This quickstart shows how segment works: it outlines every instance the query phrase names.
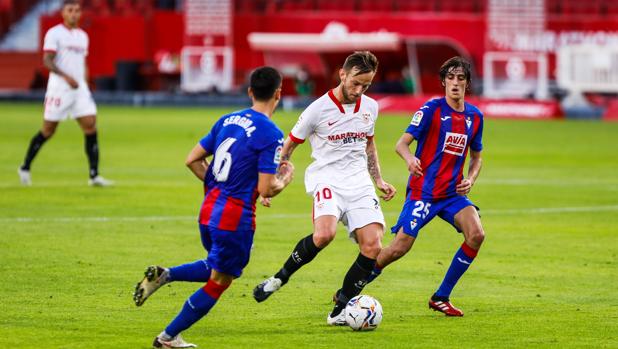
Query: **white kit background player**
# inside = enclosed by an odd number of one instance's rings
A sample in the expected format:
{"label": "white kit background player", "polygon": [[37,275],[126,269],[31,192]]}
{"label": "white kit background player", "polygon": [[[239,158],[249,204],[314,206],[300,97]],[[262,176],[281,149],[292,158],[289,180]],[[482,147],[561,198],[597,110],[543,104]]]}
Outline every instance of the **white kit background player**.
{"label": "white kit background player", "polygon": [[99,150],[97,138],[96,119],[97,109],[89,89],[86,76],[87,72],[86,57],[88,53],[89,39],[87,33],[78,27],[81,14],[81,8],[79,0],[64,0],[61,11],[63,22],[49,29],[45,35],[43,64],[50,70],[50,74],[44,104],[44,119],[42,129],[32,138],[23,163],[18,170],[21,183],[25,185],[31,185],[31,179],[30,168],[33,160],[44,143],[54,134],[59,122],[69,117],[76,119],[85,135],[85,149],[89,163],[89,186],[107,186],[113,183],[98,174]]}
{"label": "white kit background player", "polygon": [[345,315],[342,311],[349,299],[360,293],[381,249],[381,241],[384,230],[384,217],[372,182],[372,178],[377,188],[385,194],[382,198],[386,200],[392,199],[396,191],[394,187],[383,180],[381,176],[376,146],[373,138],[375,123],[378,116],[378,103],[363,94],[370,85],[377,70],[378,60],[371,52],[361,51],[348,56],[339,74],[342,83],[312,103],[302,114],[286,140],[282,152],[282,159],[288,160],[297,145],[308,139],[311,145],[313,162],[307,169],[305,175],[306,191],[313,195],[314,205],[313,220],[314,232],[300,240],[279,272],[254,288],[254,298],[261,303],[287,282],[292,274],[309,262],[334,239],[338,220],[347,226],[350,236],[358,242],[360,252],[345,276],[341,289],[336,292],[336,305],[327,318],[328,325],[345,325]]}

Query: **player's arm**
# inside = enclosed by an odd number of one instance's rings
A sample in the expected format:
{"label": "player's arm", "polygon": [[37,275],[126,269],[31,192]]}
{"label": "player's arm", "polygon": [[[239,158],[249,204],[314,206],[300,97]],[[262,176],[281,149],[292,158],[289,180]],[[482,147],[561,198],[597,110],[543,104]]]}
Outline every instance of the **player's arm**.
{"label": "player's arm", "polygon": [[374,136],[367,139],[366,153],[367,155],[367,164],[368,170],[378,189],[386,195],[381,196],[384,200],[388,201],[394,197],[396,190],[392,185],[384,181],[382,177],[379,162],[377,148],[374,140]]}
{"label": "player's arm", "polygon": [[470,159],[467,178],[463,179],[456,187],[457,194],[461,195],[465,195],[469,193],[477,178],[480,172],[482,166],[482,162],[481,151],[476,151],[470,150]]}
{"label": "player's arm", "polygon": [[74,79],[64,72],[58,68],[54,61],[56,54],[55,52],[48,51],[44,52],[43,61],[44,66],[50,71],[60,76],[74,89],[78,87],[78,83]]}
{"label": "player's arm", "polygon": [[294,167],[292,163],[288,161],[282,161],[276,174],[273,174],[260,172],[258,180],[258,191],[261,197],[266,198],[272,198],[278,194],[292,181],[294,172]]}
{"label": "player's arm", "polygon": [[410,173],[416,176],[422,176],[423,174],[420,160],[413,155],[410,150],[410,145],[414,140],[414,136],[406,132],[399,139],[396,144],[396,151],[399,156],[405,161],[408,169]]}
{"label": "player's arm", "polygon": [[191,171],[200,181],[204,180],[206,172],[208,168],[209,164],[206,158],[211,155],[198,143],[190,152],[185,160],[185,164]]}
{"label": "player's arm", "polygon": [[281,154],[281,161],[289,161],[291,158],[292,154],[296,148],[299,144],[299,143],[294,142],[289,136],[284,142],[283,149],[282,147]]}

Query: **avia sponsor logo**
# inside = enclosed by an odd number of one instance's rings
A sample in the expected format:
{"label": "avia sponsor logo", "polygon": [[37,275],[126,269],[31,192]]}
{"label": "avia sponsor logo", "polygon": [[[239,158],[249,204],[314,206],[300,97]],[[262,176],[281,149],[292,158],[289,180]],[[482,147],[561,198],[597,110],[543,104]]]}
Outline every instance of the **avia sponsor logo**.
{"label": "avia sponsor logo", "polygon": [[328,140],[332,142],[342,142],[343,144],[354,143],[358,141],[360,141],[367,138],[367,132],[347,132],[345,133],[336,134],[332,135],[328,135]]}
{"label": "avia sponsor logo", "polygon": [[463,156],[467,141],[467,135],[449,132],[446,133],[444,144],[442,151],[451,154],[459,156]]}

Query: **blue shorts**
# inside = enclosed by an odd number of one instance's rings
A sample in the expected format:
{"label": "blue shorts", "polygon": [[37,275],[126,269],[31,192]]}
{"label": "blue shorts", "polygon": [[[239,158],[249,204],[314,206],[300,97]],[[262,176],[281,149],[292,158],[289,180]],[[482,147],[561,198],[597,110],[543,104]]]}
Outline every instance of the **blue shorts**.
{"label": "blue shorts", "polygon": [[208,256],[206,260],[209,267],[219,272],[231,275],[235,277],[240,277],[244,268],[249,263],[251,249],[253,242],[254,231],[227,231],[214,228],[201,224],[199,225],[201,236],[202,246],[208,251]]}
{"label": "blue shorts", "polygon": [[451,224],[457,231],[462,232],[455,224],[455,216],[459,211],[468,206],[473,206],[478,209],[467,197],[458,195],[450,198],[434,201],[421,201],[423,200],[414,201],[407,198],[404,205],[396,225],[391,228],[391,233],[397,233],[402,227],[404,233],[416,238],[420,229],[428,223],[437,215],[444,220]]}

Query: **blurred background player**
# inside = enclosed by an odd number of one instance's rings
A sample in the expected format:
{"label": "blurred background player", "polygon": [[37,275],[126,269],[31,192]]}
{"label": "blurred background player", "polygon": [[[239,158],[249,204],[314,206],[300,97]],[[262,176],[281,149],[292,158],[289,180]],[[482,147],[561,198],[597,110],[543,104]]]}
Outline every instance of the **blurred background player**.
{"label": "blurred background player", "polygon": [[[397,224],[390,229],[397,235],[390,245],[382,250],[377,259],[376,267],[369,279],[370,282],[380,273],[381,269],[403,256],[411,249],[420,229],[432,220],[436,215],[451,224],[464,235],[464,242],[456,253],[441,285],[429,301],[429,307],[450,316],[463,316],[463,312],[452,305],[449,298],[453,288],[475,258],[484,238],[484,233],[477,209],[467,197],[480,172],[482,161],[481,157],[483,125],[483,115],[478,108],[464,101],[465,93],[471,82],[470,64],[461,57],[453,57],[445,62],[440,69],[440,79],[445,89],[445,97],[429,101],[415,113],[408,127],[397,143],[396,150],[406,163],[410,176],[406,193],[406,199]],[[467,178],[462,177],[463,168],[468,152],[470,148],[470,160]],[[410,151],[409,146],[415,139],[419,142],[414,156]]]}
{"label": "blurred background player", "polygon": [[45,142],[54,134],[59,122],[65,119],[69,116],[76,119],[85,135],[85,149],[89,163],[89,179],[88,184],[92,186],[108,186],[114,183],[99,175],[98,165],[99,161],[99,148],[97,139],[96,118],[97,109],[88,86],[87,77],[86,57],[88,53],[89,39],[87,33],[78,27],[81,14],[81,8],[79,0],[64,0],[61,12],[63,23],[55,26],[47,31],[44,41],[44,65],[49,69],[50,73],[44,104],[44,119],[42,129],[32,138],[23,163],[18,170],[20,180],[23,185],[32,185],[30,169],[33,160]]}
{"label": "blurred background player", "polygon": [[[180,334],[208,313],[235,278],[239,277],[249,260],[255,227],[255,204],[258,194],[265,198],[273,197],[283,190],[293,178],[293,165],[286,161],[280,162],[284,134],[270,119],[281,98],[281,75],[274,68],[262,67],[252,72],[248,92],[253,102],[252,108],[225,115],[216,122],[209,133],[189,153],[186,164],[195,175],[204,182],[205,196],[200,212],[199,223],[202,244],[208,252],[207,259],[170,268],[151,266],[146,269],[145,278],[135,287],[134,300],[137,306],[141,306],[151,294],[164,284],[174,281],[207,282],[204,286],[196,291],[186,302],[177,317],[154,339],[154,348],[175,348],[196,347],[181,338]],[[211,165],[205,159],[214,153]]]}
{"label": "blurred background player", "polygon": [[285,142],[282,153],[282,159],[289,159],[296,147],[308,138],[311,142],[313,163],[307,168],[305,178],[306,191],[313,195],[314,204],[313,217],[314,232],[300,240],[283,266],[277,273],[254,288],[254,297],[259,303],[265,300],[287,282],[292,274],[309,262],[334,239],[338,221],[342,221],[347,226],[350,236],[358,243],[360,252],[345,276],[342,287],[337,293],[335,306],[327,318],[328,325],[345,325],[345,316],[342,311],[349,299],[359,294],[373,268],[380,249],[384,228],[384,219],[372,181],[373,179],[377,188],[384,193],[383,199],[388,201],[395,195],[396,189],[382,179],[374,137],[374,129],[378,114],[378,102],[363,94],[371,84],[378,67],[378,60],[370,51],[354,52],[346,58],[343,68],[339,70],[340,84],[312,103],[301,115]]}

